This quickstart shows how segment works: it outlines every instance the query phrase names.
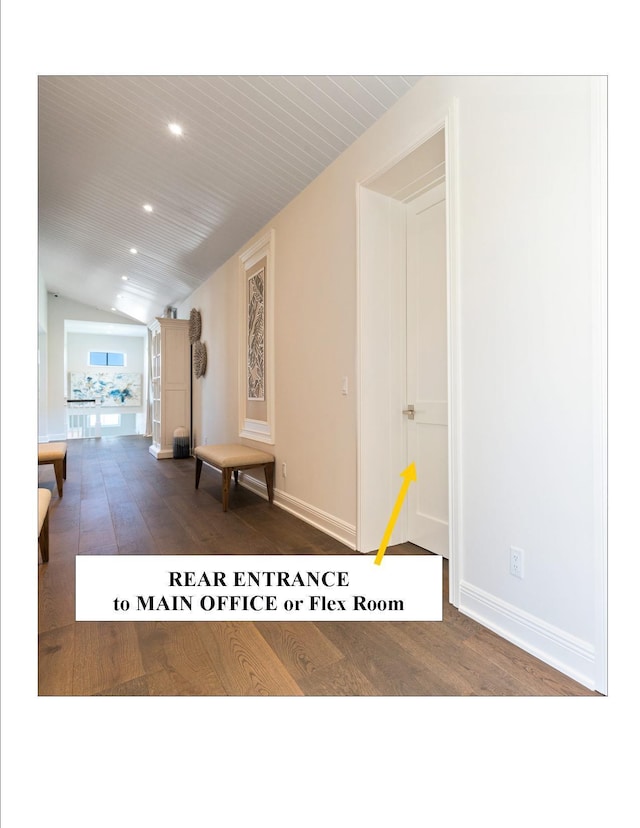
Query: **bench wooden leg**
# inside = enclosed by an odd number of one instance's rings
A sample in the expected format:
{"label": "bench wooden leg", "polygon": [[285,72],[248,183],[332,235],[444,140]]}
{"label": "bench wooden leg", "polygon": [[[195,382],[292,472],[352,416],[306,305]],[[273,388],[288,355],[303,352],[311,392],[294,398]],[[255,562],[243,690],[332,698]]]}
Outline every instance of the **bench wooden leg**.
{"label": "bench wooden leg", "polygon": [[229,495],[232,468],[222,468],[222,496],[223,510],[225,513],[228,509]]}
{"label": "bench wooden leg", "polygon": [[265,476],[265,480],[267,488],[269,502],[272,504],[274,495],[273,487],[274,475],[275,462],[264,465]]}
{"label": "bench wooden leg", "polygon": [[59,497],[63,497],[63,479],[66,479],[65,465],[66,457],[65,458],[53,461],[58,493]]}
{"label": "bench wooden leg", "polygon": [[49,559],[49,514],[47,510],[39,536],[39,545],[43,563],[47,563]]}
{"label": "bench wooden leg", "polygon": [[201,474],[203,463],[202,459],[196,457],[195,480],[195,488],[198,489]]}

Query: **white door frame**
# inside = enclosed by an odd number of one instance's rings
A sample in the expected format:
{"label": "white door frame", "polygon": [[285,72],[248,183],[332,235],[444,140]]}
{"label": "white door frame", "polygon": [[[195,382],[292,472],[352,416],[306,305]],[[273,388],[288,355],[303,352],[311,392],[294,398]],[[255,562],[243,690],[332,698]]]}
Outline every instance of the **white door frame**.
{"label": "white door frame", "polygon": [[[442,116],[423,137],[357,186],[358,224],[358,394],[357,414],[358,430],[356,549],[365,552],[369,551],[386,507],[389,516],[400,485],[406,441],[397,439],[397,428],[407,428],[398,417],[406,401],[400,398],[404,383],[398,383],[396,374],[401,368],[398,357],[404,350],[405,331],[390,309],[401,290],[399,268],[379,266],[377,274],[373,272],[366,247],[373,231],[367,227],[367,208],[364,190],[383,174],[440,131],[444,129],[445,149],[448,339],[448,398],[449,418],[448,441],[449,483],[449,601],[459,606],[459,585],[462,578],[461,447],[461,346],[459,266],[458,129],[457,102],[454,98]],[[406,540],[407,520],[401,516],[391,542],[398,543]],[[385,344],[379,345],[382,333]],[[388,483],[397,478],[395,486]],[[384,356],[385,366],[379,361]],[[374,424],[372,411],[376,412]]]}

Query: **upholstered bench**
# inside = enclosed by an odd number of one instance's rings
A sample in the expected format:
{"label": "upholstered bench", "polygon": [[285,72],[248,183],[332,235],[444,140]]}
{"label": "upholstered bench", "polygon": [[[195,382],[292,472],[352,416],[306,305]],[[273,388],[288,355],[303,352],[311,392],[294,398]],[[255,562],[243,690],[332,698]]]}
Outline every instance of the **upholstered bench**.
{"label": "upholstered bench", "polygon": [[49,507],[51,500],[51,493],[49,489],[43,488],[38,488],[38,541],[43,563],[48,562],[49,556]]}
{"label": "upholstered bench", "polygon": [[261,467],[264,468],[269,503],[273,503],[273,487],[275,464],[275,457],[271,454],[242,445],[230,444],[223,445],[206,445],[195,447],[194,454],[196,459],[195,488],[198,489],[203,462],[222,471],[222,495],[223,511],[227,511],[228,507],[231,472],[233,471],[236,485],[238,481],[238,470]]}
{"label": "upholstered bench", "polygon": [[66,460],[67,452],[67,446],[66,442],[52,442],[38,444],[38,465],[53,464],[54,468],[57,486],[58,494],[61,498],[63,495],[63,480],[66,480],[67,474],[67,464]]}

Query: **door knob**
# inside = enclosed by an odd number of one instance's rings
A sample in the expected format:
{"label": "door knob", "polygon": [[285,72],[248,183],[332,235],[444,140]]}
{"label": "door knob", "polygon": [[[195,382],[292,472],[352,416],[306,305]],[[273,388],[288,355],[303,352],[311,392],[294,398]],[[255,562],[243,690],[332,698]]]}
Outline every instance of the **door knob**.
{"label": "door knob", "polygon": [[402,411],[402,413],[408,417],[408,419],[413,420],[415,414],[414,405],[411,404],[406,407],[408,408]]}

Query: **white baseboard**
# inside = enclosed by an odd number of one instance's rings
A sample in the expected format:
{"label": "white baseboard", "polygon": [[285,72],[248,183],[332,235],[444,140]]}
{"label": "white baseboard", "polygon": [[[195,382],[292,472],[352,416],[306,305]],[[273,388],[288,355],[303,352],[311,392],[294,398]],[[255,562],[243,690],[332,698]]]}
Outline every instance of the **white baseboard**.
{"label": "white baseboard", "polygon": [[151,444],[149,448],[149,452],[157,460],[173,458],[173,449],[161,449],[155,444]]}
{"label": "white baseboard", "polygon": [[[276,488],[274,492],[274,504],[346,545],[352,550],[356,550],[356,530],[354,526]],[[239,483],[265,499],[268,499],[265,483],[241,472],[239,479]]]}
{"label": "white baseboard", "polygon": [[466,582],[460,584],[460,611],[509,641],[592,690],[596,687],[595,648],[586,642]]}
{"label": "white baseboard", "polygon": [[67,437],[66,432],[62,432],[64,433],[57,434],[39,435],[38,440],[39,443],[56,442],[66,441]]}

